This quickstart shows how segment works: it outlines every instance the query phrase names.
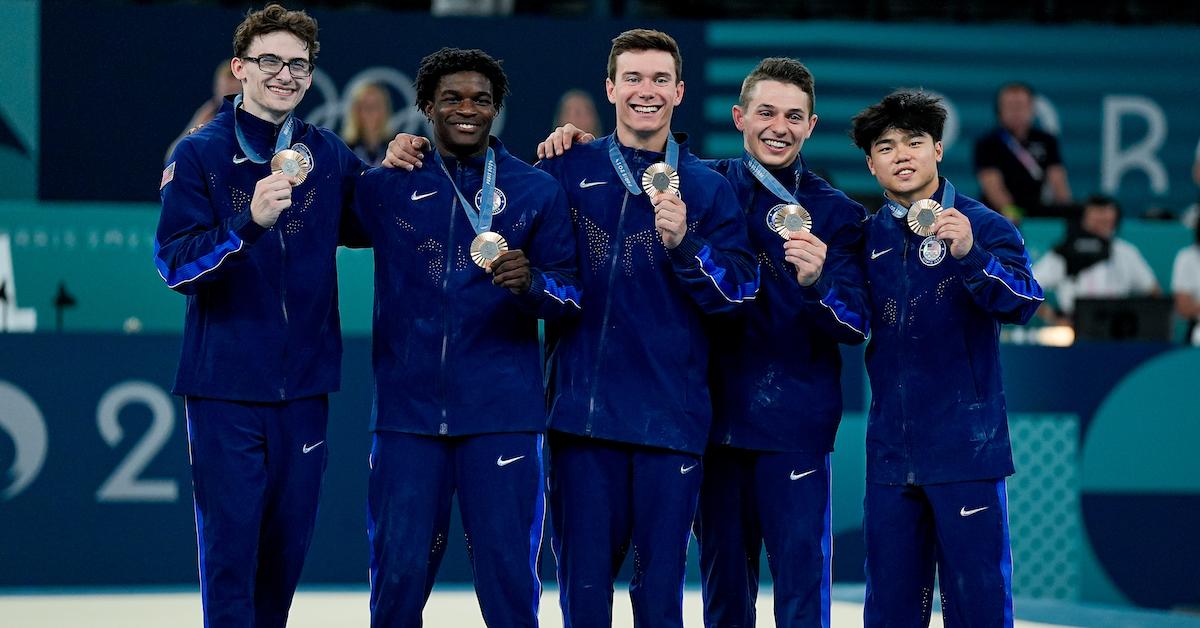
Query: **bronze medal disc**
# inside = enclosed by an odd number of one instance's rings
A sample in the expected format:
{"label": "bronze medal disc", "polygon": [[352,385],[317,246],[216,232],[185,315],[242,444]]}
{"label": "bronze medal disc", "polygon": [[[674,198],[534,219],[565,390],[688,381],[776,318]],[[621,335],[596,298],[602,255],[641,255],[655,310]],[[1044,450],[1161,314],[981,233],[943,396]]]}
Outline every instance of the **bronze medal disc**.
{"label": "bronze medal disc", "polygon": [[474,263],[484,270],[488,270],[492,262],[503,253],[508,250],[508,243],[499,233],[488,231],[476,236],[470,246],[470,256]]}
{"label": "bronze medal disc", "polygon": [[913,203],[907,212],[907,223],[911,231],[920,236],[932,236],[937,216],[944,211],[943,207],[937,202],[931,199],[923,199]]}
{"label": "bronze medal disc", "polygon": [[789,239],[793,233],[810,232],[812,228],[812,216],[803,206],[796,204],[786,204],[773,208],[772,228],[784,239]]}

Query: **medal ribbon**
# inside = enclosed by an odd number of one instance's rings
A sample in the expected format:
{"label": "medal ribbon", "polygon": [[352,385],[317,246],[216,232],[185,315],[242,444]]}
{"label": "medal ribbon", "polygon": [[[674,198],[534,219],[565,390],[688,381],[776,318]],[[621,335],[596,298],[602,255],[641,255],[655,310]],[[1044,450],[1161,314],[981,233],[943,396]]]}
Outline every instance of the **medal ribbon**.
{"label": "medal ribbon", "polygon": [[[633,195],[641,194],[642,190],[635,180],[627,164],[620,153],[620,146],[615,134],[608,150],[610,161],[626,189]],[[673,135],[668,134],[665,158],[667,163],[673,170],[677,170],[679,148],[678,143],[674,140]]]}
{"label": "medal ribbon", "polygon": [[[944,179],[943,193],[941,198],[940,203],[943,208],[953,207],[953,203],[956,195],[956,191],[953,185],[948,179]],[[896,202],[889,198],[885,198],[886,203],[894,217],[901,218],[907,216],[908,210]]]}
{"label": "medal ribbon", "polygon": [[800,205],[797,199],[790,193],[784,187],[753,155],[745,154],[744,159],[747,167],[753,176],[765,187],[780,200],[788,204]]}
{"label": "medal ribbon", "polygon": [[[267,163],[269,158],[263,157],[252,148],[238,124],[236,110],[240,107],[243,97],[239,93],[235,98],[233,104],[235,110],[234,117],[235,134],[240,148],[244,154],[250,161],[260,164]],[[290,112],[280,127],[273,154],[290,147],[294,128],[295,116]]]}
{"label": "medal ribbon", "polygon": [[487,147],[483,172],[483,182],[480,206],[482,208],[476,213],[472,212],[473,207],[461,192],[437,150],[433,151],[435,159],[451,183],[467,218],[477,235],[490,231],[493,217],[495,184],[497,173],[495,154],[493,148]]}

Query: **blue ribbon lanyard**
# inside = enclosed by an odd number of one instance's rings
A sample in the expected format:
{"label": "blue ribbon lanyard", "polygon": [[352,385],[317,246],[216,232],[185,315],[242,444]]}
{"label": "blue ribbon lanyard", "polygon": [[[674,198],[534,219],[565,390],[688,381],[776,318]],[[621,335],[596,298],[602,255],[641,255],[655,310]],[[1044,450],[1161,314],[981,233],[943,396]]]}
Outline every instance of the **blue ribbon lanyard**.
{"label": "blue ribbon lanyard", "polygon": [[[626,189],[633,195],[640,195],[643,191],[636,181],[620,152],[620,145],[615,134],[608,150],[610,161]],[[665,158],[668,165],[674,170],[678,171],[678,159],[679,147],[672,134],[668,134]]]}
{"label": "blue ribbon lanyard", "polygon": [[480,204],[480,209],[477,214],[472,211],[473,207],[461,192],[437,150],[433,150],[434,158],[451,183],[459,201],[468,220],[477,235],[490,231],[493,217],[495,184],[497,173],[497,168],[494,150],[490,146],[486,151],[483,175],[483,183]]}
{"label": "blue ribbon lanyard", "polygon": [[788,204],[799,205],[799,201],[790,193],[784,187],[754,156],[746,154],[745,159],[746,164],[751,173],[758,181],[780,200]]}
{"label": "blue ribbon lanyard", "polygon": [[[953,203],[956,196],[956,191],[950,180],[946,179],[940,203],[944,210],[953,207]],[[898,203],[889,198],[884,198],[892,215],[897,218],[902,218],[907,216],[908,210]]]}
{"label": "blue ribbon lanyard", "polygon": [[[241,105],[243,96],[239,93],[235,98],[233,104],[235,110],[234,117],[235,134],[240,148],[245,156],[254,163],[262,164],[269,162],[269,157],[263,157],[252,148],[238,124],[236,111]],[[275,149],[272,156],[282,150],[290,147],[294,128],[294,115],[290,112],[282,124],[276,142]]]}

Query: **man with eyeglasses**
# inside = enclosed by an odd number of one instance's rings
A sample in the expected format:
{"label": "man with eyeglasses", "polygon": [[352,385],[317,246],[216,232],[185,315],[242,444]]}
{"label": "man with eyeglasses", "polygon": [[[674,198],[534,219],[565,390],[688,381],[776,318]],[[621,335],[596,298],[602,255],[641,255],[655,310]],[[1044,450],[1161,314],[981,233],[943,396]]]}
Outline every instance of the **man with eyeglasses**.
{"label": "man with eyeglasses", "polygon": [[308,88],[319,47],[316,22],[304,13],[273,4],[247,15],[235,32],[231,68],[242,89],[207,126],[184,138],[172,153],[160,184],[162,211],[155,241],[156,265],[167,286],[188,296],[183,347],[174,393],[184,396],[193,481],[202,601],[205,627],[284,627],[314,526],[321,479],[325,467],[328,394],[339,388],[341,349],[335,262],[337,244],[349,239],[350,195],[363,165],[333,132],[304,123],[292,114]]}

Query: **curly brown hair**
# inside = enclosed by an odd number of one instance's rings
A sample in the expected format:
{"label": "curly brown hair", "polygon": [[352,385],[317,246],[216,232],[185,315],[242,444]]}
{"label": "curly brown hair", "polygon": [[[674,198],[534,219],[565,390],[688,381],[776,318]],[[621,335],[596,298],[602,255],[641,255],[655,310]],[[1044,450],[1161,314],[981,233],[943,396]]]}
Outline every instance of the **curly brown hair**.
{"label": "curly brown hair", "polygon": [[309,61],[315,63],[320,47],[319,41],[317,40],[318,28],[317,22],[303,10],[289,10],[277,3],[273,3],[260,10],[248,12],[235,31],[233,39],[233,50],[235,58],[245,56],[254,38],[278,31],[285,31],[292,34],[304,42],[309,52]]}

